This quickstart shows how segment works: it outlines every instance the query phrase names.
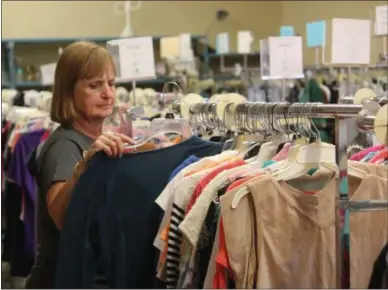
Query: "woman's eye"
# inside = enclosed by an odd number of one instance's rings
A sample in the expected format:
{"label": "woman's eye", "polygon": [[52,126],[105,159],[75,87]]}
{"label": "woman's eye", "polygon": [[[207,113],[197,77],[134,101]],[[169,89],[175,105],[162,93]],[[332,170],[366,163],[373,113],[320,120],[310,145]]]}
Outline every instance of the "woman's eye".
{"label": "woman's eye", "polygon": [[98,88],[98,84],[94,83],[90,84],[89,83],[89,87],[92,89],[97,89]]}

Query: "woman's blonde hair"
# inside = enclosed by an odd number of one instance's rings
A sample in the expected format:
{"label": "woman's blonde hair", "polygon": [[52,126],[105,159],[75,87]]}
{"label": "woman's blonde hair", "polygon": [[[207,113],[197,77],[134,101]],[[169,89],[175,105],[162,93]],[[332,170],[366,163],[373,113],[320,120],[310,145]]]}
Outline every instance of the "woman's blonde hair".
{"label": "woman's blonde hair", "polygon": [[74,100],[74,90],[77,80],[101,76],[106,72],[107,67],[111,66],[115,74],[115,65],[113,60],[106,48],[90,42],[79,41],[71,44],[66,47],[58,60],[55,72],[53,95],[50,114],[52,121],[62,124],[71,124],[73,120],[77,118],[78,115],[75,109]]}

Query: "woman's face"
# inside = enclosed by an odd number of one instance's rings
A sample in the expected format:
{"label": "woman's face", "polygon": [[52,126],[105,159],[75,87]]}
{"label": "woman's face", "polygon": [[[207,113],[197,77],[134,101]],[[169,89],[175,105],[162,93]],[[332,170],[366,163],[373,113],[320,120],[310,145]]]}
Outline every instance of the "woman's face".
{"label": "woman's face", "polygon": [[100,120],[102,121],[107,117],[112,114],[114,105],[115,93],[115,75],[111,66],[109,66],[105,73],[101,76],[77,81],[74,92],[74,100],[76,109],[86,120]]}

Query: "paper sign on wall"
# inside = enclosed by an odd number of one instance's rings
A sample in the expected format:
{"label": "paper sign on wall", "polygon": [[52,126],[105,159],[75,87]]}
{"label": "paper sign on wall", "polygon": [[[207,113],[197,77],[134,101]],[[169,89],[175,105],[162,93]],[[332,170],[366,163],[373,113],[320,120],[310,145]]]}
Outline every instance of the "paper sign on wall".
{"label": "paper sign on wall", "polygon": [[251,46],[253,41],[253,37],[251,32],[249,31],[239,31],[238,34],[238,53],[242,54],[246,54],[251,53]]}
{"label": "paper sign on wall", "polygon": [[192,60],[193,56],[192,51],[192,45],[191,41],[192,39],[190,34],[184,33],[186,34],[180,34],[179,39],[180,37],[180,60],[184,60],[188,61]]}
{"label": "paper sign on wall", "polygon": [[179,37],[164,37],[160,39],[160,56],[163,60],[163,58],[171,59],[175,59],[180,57],[180,41],[181,41]]}
{"label": "paper sign on wall", "polygon": [[291,79],[302,78],[304,77],[303,66],[302,38],[303,37],[297,36],[293,36],[291,37],[269,37],[268,41],[269,47],[269,56],[270,78],[273,79]]}
{"label": "paper sign on wall", "polygon": [[154,58],[153,40],[152,37],[139,37],[135,38],[119,39],[107,42],[107,49],[111,54],[116,65],[117,75],[117,81],[121,82],[126,81],[132,81],[147,80],[156,78]]}
{"label": "paper sign on wall", "polygon": [[332,19],[332,56],[331,63],[336,64],[369,64],[370,62],[371,28],[371,24],[370,20],[350,19]]}
{"label": "paper sign on wall", "polygon": [[384,36],[388,35],[388,5],[383,5],[379,6],[376,6],[375,9],[375,34],[377,35]]}
{"label": "paper sign on wall", "polygon": [[296,35],[294,33],[294,27],[292,26],[281,26],[280,29],[280,36],[292,36]]}
{"label": "paper sign on wall", "polygon": [[267,80],[270,79],[270,63],[269,48],[269,44],[268,39],[263,39],[259,41],[260,49],[260,65],[261,77],[263,80]]}
{"label": "paper sign on wall", "polygon": [[47,64],[40,66],[41,77],[41,81],[43,85],[52,85],[54,84],[55,72],[56,67],[56,63],[50,63],[48,64]]}
{"label": "paper sign on wall", "polygon": [[216,39],[216,50],[217,54],[225,54],[229,53],[229,37],[228,33],[224,32],[226,33],[221,33],[217,34]]}
{"label": "paper sign on wall", "polygon": [[326,40],[326,22],[324,21],[316,21],[312,22],[306,23],[306,31],[307,47],[312,48],[317,47],[321,47],[325,46]]}

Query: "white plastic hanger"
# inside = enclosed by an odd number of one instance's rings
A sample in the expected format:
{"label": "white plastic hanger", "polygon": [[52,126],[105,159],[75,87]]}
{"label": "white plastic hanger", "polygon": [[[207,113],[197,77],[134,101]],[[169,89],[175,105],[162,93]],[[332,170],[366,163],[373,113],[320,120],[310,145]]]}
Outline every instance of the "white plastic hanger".
{"label": "white plastic hanger", "polygon": [[294,179],[307,174],[309,170],[314,169],[320,168],[324,163],[328,169],[333,170],[338,174],[338,169],[332,164],[336,164],[335,153],[336,153],[334,145],[319,142],[317,143],[300,146],[297,150],[296,155],[294,160],[288,159],[285,167],[275,173],[274,175],[277,180],[289,180]]}

